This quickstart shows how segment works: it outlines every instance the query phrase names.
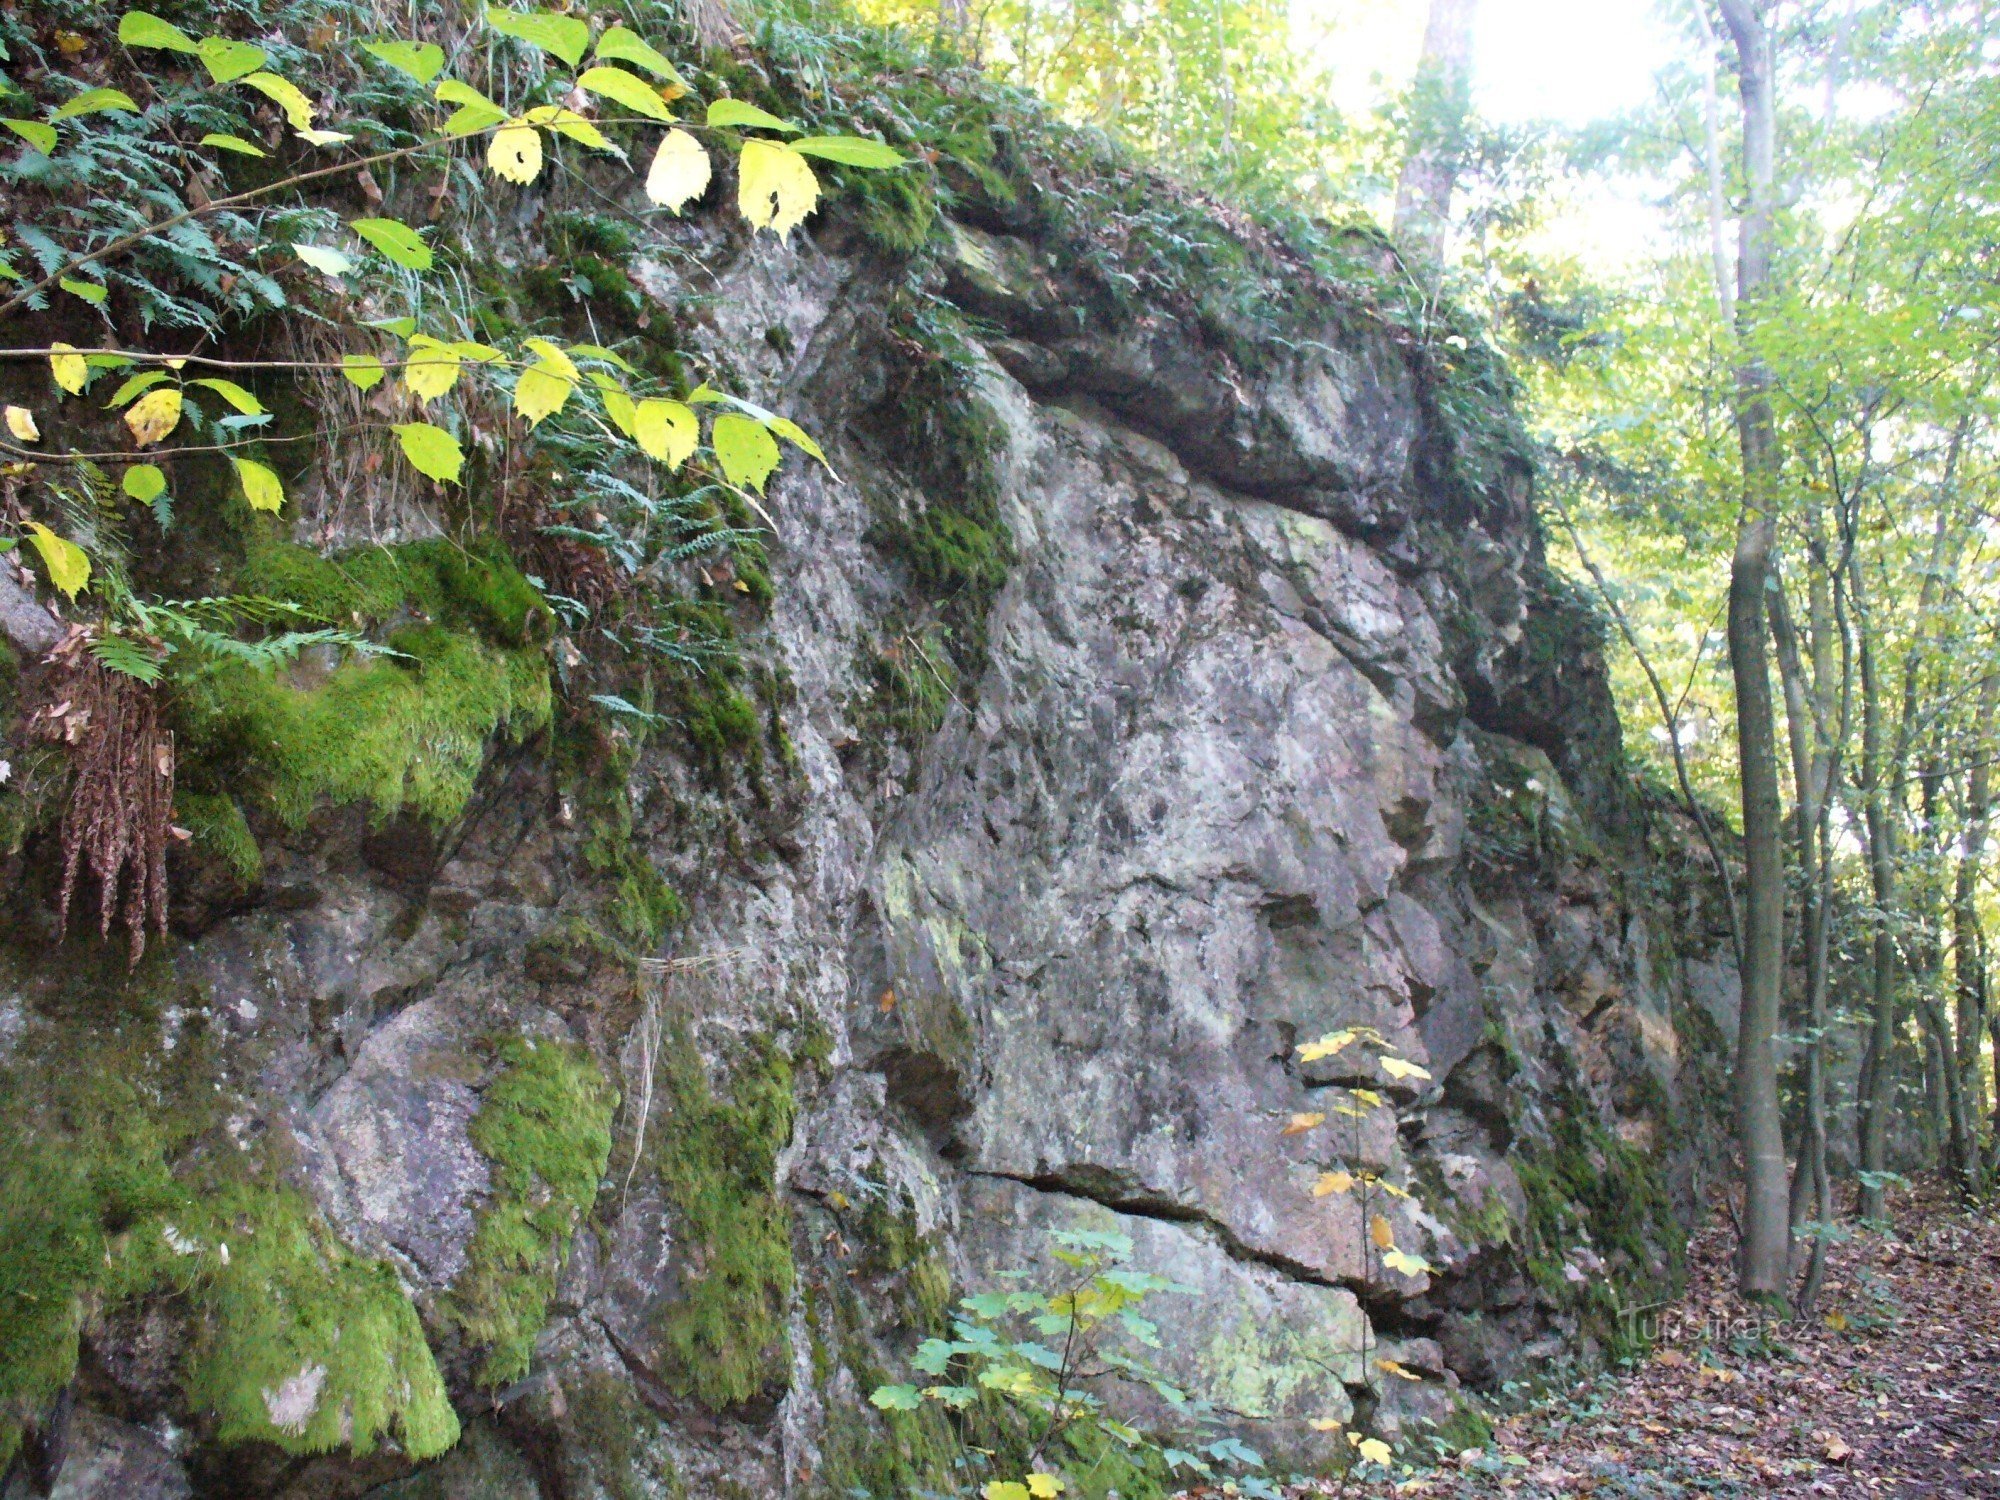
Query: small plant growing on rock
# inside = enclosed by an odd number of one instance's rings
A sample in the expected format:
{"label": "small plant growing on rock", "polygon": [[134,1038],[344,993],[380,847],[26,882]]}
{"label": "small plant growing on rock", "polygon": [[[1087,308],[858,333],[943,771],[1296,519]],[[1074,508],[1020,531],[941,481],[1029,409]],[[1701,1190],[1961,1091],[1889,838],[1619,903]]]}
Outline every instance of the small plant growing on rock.
{"label": "small plant growing on rock", "polygon": [[[1391,1216],[1396,1201],[1415,1203],[1411,1194],[1362,1162],[1361,1124],[1376,1110],[1391,1107],[1382,1092],[1356,1084],[1343,1089],[1345,1097],[1331,1103],[1328,1110],[1295,1114],[1285,1128],[1285,1134],[1301,1134],[1324,1126],[1330,1113],[1347,1122],[1345,1152],[1318,1175],[1312,1190],[1315,1197],[1354,1196],[1363,1225],[1361,1280],[1364,1287],[1373,1287],[1382,1273],[1405,1280],[1429,1276],[1433,1269],[1425,1259],[1399,1246]],[[1375,1066],[1392,1081],[1430,1080],[1429,1071],[1401,1056],[1378,1031],[1365,1025],[1341,1029],[1296,1047],[1301,1062],[1320,1062],[1356,1045],[1373,1052]],[[1371,1321],[1363,1318],[1357,1360],[1364,1382],[1378,1391],[1383,1377],[1414,1382],[1422,1378],[1397,1360],[1378,1354]],[[1388,1468],[1395,1457],[1387,1441],[1356,1429],[1345,1434],[1358,1463]],[[1338,1430],[1343,1424],[1331,1419],[1313,1424],[1325,1431]]]}
{"label": "small plant growing on rock", "polygon": [[[993,1477],[978,1492],[983,1500],[1049,1500],[1069,1490],[1088,1454],[1116,1447],[1137,1467],[1206,1481],[1228,1474],[1235,1493],[1274,1500],[1279,1491],[1259,1473],[1263,1458],[1236,1438],[1202,1433],[1216,1421],[1213,1410],[1114,1345],[1162,1346],[1159,1328],[1139,1310],[1155,1294],[1187,1291],[1169,1280],[1131,1267],[1132,1242],[1114,1231],[1055,1231],[1051,1255],[1067,1272],[1052,1288],[986,1292],[961,1299],[951,1339],[925,1339],[911,1363],[936,1384],[886,1384],[872,1391],[871,1402],[884,1411],[915,1411],[928,1401],[962,1414],[995,1400],[1027,1430],[1028,1446],[1017,1473]],[[1106,1380],[1122,1380],[1148,1388],[1198,1436],[1172,1446],[1113,1416],[1099,1389]],[[1029,1273],[1017,1270],[1007,1279],[1024,1282]]]}

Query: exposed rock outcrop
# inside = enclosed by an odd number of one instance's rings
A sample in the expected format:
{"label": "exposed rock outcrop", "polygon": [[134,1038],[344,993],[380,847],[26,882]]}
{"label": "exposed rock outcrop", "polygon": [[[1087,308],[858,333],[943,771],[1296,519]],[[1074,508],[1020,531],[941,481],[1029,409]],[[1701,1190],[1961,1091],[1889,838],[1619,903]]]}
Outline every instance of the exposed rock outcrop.
{"label": "exposed rock outcrop", "polygon": [[[947,389],[896,319],[898,267],[837,219],[813,239],[750,248],[697,221],[628,268],[656,317],[699,306],[683,344],[824,439],[830,466],[786,472],[769,499],[771,604],[742,628],[761,683],[732,739],[608,731],[613,792],[595,806],[561,737],[524,709],[491,721],[471,800],[442,823],[323,798],[297,816],[237,784],[250,851],[227,870],[197,849],[178,870],[180,940],[130,977],[55,949],[31,879],[0,1013],[6,1067],[116,1066],[145,1129],[72,1121],[157,1177],[202,1183],[217,1152],[259,1160],[261,1190],[331,1229],[274,1228],[251,1203],[158,1230],[167,1264],[240,1266],[282,1231],[330,1278],[355,1278],[336,1338],[287,1344],[298,1366],[187,1373],[175,1330],[205,1315],[209,1273],[88,1294],[64,1495],[796,1495],[912,1492],[935,1455],[867,1403],[962,1290],[1046,1265],[1052,1229],[1119,1229],[1143,1264],[1189,1289],[1159,1300],[1160,1368],[1268,1453],[1309,1467],[1342,1450],[1329,1418],[1410,1434],[1451,1418],[1457,1392],[1620,1337],[1619,1316],[1673,1276],[1692,1138],[1690,963],[1714,986],[1717,944],[1657,851],[1625,774],[1594,624],[1543,564],[1525,464],[1469,353],[1413,334],[1336,288],[1309,325],[1226,340],[1171,305],[1111,317],[1057,243],[997,213],[959,225],[926,294],[964,336]],[[607,819],[678,892],[687,915],[657,953],[610,932],[593,892],[636,876],[603,853]],[[1430,1273],[1385,1271],[1354,1195],[1313,1189],[1339,1163],[1407,1192],[1378,1209]],[[402,1455],[450,1446],[382,1293],[407,1297],[465,1433],[449,1457],[413,1474]],[[1360,1026],[1423,1071],[1393,1073],[1364,1045],[1305,1063],[1299,1044]],[[314,544],[369,541],[323,496]],[[324,1417],[334,1453],[282,1450]],[[523,632],[490,650],[561,656]]]}

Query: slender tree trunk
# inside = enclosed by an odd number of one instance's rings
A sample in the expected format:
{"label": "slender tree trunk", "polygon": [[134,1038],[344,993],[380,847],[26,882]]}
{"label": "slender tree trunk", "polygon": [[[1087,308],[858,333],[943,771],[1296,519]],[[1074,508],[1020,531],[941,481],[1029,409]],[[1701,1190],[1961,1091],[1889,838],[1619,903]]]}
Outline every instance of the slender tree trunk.
{"label": "slender tree trunk", "polygon": [[1705,160],[1710,251],[1718,307],[1725,325],[1735,323],[1735,297],[1725,240],[1727,198],[1722,150],[1717,56],[1718,40],[1707,11],[1708,0],[1694,0],[1693,9],[1703,43],[1703,92]]}
{"label": "slender tree trunk", "polygon": [[1880,1218],[1884,1201],[1879,1175],[1885,1170],[1889,1105],[1893,1091],[1893,1052],[1897,1019],[1896,947],[1889,923],[1896,904],[1894,826],[1886,804],[1887,772],[1881,685],[1876,665],[1876,646],[1861,567],[1854,567],[1851,590],[1859,625],[1859,662],[1862,690],[1862,786],[1867,853],[1874,907],[1870,976],[1870,1031],[1863,1057],[1857,1097],[1858,1165],[1861,1176],[1859,1211],[1864,1218]]}
{"label": "slender tree trunk", "polygon": [[[1991,727],[2000,708],[2000,672],[1989,672],[1981,683],[1976,719],[1978,730],[1970,743],[1971,766],[1967,770],[1965,816],[1955,874],[1953,906],[1953,964],[1956,1005],[1955,1028],[1960,1054],[1960,1092],[1969,1119],[1977,1117],[1982,1102],[1981,1037],[1986,1026],[1988,1005],[1983,934],[1976,896],[1992,806]],[[1975,1179],[1969,1186],[1975,1194],[1983,1189],[1985,1173],[1975,1143],[1972,1155]],[[2000,1098],[2000,1079],[1996,1079],[1996,1098]]]}
{"label": "slender tree trunk", "polygon": [[[1738,1263],[1740,1288],[1746,1296],[1782,1300],[1787,1292],[1789,1267],[1788,1178],[1777,1084],[1776,1043],[1782,1000],[1784,888],[1782,815],[1769,658],[1765,592],[1772,579],[1778,454],[1769,394],[1770,376],[1747,337],[1736,375],[1736,411],[1744,489],[1731,568],[1727,629],[1735,688],[1745,857],[1744,961],[1735,1072],[1738,1137],[1745,1170],[1745,1195]],[[1746,336],[1769,287],[1774,190],[1775,140],[1771,34],[1756,0],[1722,0],[1723,13],[1737,51],[1748,206],[1738,231],[1738,315]]]}
{"label": "slender tree trunk", "polygon": [[1431,0],[1412,102],[1410,135],[1397,185],[1392,229],[1396,241],[1410,257],[1433,269],[1441,263],[1449,229],[1451,199],[1459,170],[1470,107],[1473,39],[1477,0]]}
{"label": "slender tree trunk", "polygon": [[[1961,1091],[1957,1049],[1943,1000],[1945,981],[1941,919],[1945,906],[1941,877],[1946,852],[1938,835],[1944,779],[1941,736],[1934,736],[1927,768],[1920,779],[1925,857],[1918,865],[1916,909],[1923,914],[1916,934],[1919,1010],[1927,1035],[1927,1079],[1941,1163],[1968,1202],[1974,1194],[1978,1171],[1969,1113]],[[1905,713],[1915,713],[1914,693]]]}
{"label": "slender tree trunk", "polygon": [[[1825,1116],[1822,1036],[1825,981],[1824,916],[1819,899],[1821,773],[1821,736],[1810,706],[1803,661],[1783,587],[1768,590],[1772,630],[1784,698],[1795,791],[1792,830],[1801,879],[1800,920],[1807,980],[1808,1040],[1805,1051],[1804,1137],[1792,1172],[1789,1217],[1793,1237],[1817,1208],[1820,1165],[1813,1146],[1824,1140]],[[1822,1242],[1813,1240],[1815,1254]]]}

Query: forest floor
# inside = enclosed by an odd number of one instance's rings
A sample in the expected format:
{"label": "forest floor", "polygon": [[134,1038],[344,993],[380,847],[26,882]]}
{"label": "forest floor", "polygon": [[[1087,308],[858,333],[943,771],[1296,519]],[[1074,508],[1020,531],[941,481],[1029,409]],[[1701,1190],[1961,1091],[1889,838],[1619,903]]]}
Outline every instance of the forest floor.
{"label": "forest floor", "polygon": [[1328,1485],[1318,1492],[1360,1500],[1407,1496],[1452,1500],[1505,1495],[1526,1500],[1664,1500],[1684,1496],[2000,1497],[2000,1218],[1962,1214],[1935,1189],[1897,1194],[1892,1233],[1860,1233],[1829,1248],[1825,1290],[1810,1322],[1764,1322],[1734,1294],[1730,1262],[1735,1238],[1726,1224],[1701,1231],[1690,1246],[1688,1290],[1661,1322],[1662,1335],[1649,1358],[1629,1372],[1593,1377],[1497,1424],[1493,1444],[1397,1483]]}

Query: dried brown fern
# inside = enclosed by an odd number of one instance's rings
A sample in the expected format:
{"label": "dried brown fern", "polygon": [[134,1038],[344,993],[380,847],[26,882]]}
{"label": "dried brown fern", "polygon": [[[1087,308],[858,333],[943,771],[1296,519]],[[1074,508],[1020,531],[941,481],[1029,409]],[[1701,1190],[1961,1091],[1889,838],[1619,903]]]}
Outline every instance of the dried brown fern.
{"label": "dried brown fern", "polygon": [[173,733],[160,727],[157,686],[106,668],[89,650],[90,631],[78,626],[50,653],[50,698],[30,719],[35,733],[69,746],[72,776],[60,833],[63,862],[59,899],[59,932],[66,932],[69,908],[85,867],[99,883],[100,934],[107,937],[121,905],[134,965],[143,954],[148,926],[164,936],[167,919],[166,847],[175,833],[171,821],[175,774],[175,749]]}

